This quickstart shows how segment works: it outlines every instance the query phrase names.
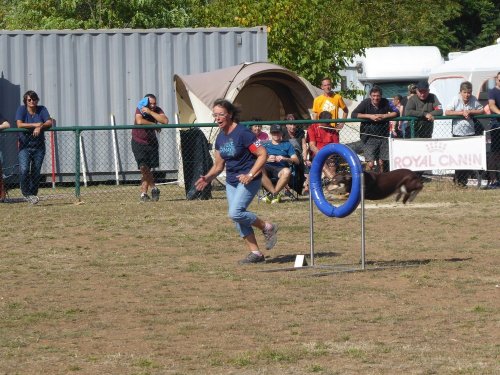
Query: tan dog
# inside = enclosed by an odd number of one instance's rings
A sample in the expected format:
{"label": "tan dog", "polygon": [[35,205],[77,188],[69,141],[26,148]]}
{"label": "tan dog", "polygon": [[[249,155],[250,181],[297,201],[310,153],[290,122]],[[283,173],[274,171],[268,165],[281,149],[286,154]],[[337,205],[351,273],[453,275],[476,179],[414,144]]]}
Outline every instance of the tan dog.
{"label": "tan dog", "polygon": [[[373,200],[379,200],[384,199],[397,192],[396,202],[403,196],[402,201],[405,205],[407,201],[411,202],[422,189],[423,185],[418,176],[413,171],[406,169],[398,169],[390,172],[382,173],[368,172],[364,171],[364,184],[365,188],[364,195],[366,199]],[[352,176],[347,174],[337,174],[333,180],[333,184],[338,185],[340,189],[344,188],[346,192],[351,192]]]}

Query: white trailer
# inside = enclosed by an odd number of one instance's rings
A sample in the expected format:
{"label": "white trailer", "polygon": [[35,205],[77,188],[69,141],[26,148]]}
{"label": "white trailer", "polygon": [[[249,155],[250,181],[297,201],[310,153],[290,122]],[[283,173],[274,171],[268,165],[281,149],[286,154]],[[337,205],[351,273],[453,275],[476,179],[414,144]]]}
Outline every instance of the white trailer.
{"label": "white trailer", "polygon": [[351,104],[354,107],[360,101],[367,96],[371,88],[376,85],[382,88],[383,96],[387,98],[391,98],[398,94],[403,96],[407,95],[408,85],[423,79],[428,79],[431,69],[442,64],[444,60],[438,48],[434,46],[392,46],[388,47],[382,47],[366,48],[364,56],[359,55],[354,58],[348,68],[341,72],[342,80],[342,89],[355,89],[361,92]]}
{"label": "white trailer", "polygon": [[[434,46],[391,46],[389,47],[381,47],[367,48],[364,55],[355,56],[350,65],[344,70],[340,72],[342,78],[340,87],[336,87],[336,91],[357,90],[359,94],[352,100],[345,100],[350,114],[360,102],[369,95],[371,88],[376,85],[382,88],[383,96],[387,98],[393,98],[396,93],[406,97],[408,90],[408,85],[423,79],[428,79],[431,69],[444,63],[444,60],[438,48]],[[340,135],[341,142],[350,142],[360,136],[358,126],[352,123],[344,128]]]}

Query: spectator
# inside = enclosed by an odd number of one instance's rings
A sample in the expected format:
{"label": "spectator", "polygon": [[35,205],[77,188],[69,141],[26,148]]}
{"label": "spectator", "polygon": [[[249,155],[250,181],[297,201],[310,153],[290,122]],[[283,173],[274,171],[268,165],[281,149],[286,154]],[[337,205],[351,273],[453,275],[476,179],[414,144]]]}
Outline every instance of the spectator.
{"label": "spectator", "polygon": [[433,128],[434,116],[441,116],[443,112],[441,104],[436,95],[429,92],[429,83],[425,80],[417,82],[417,94],[410,97],[406,106],[405,107],[405,116],[417,117],[418,119],[414,127],[414,134],[416,138],[432,138]]}
{"label": "spectator", "polygon": [[[490,166],[488,166],[488,170],[492,170],[495,172],[490,172],[490,187],[496,188],[500,187],[500,182],[498,178],[498,171],[500,168],[500,118],[492,118],[490,122],[491,126],[490,137],[491,135],[491,143]],[[495,114],[500,115],[500,72],[498,72],[495,79],[495,87],[489,90],[488,95],[488,104],[491,114]]]}
{"label": "spectator", "polygon": [[[3,158],[0,152],[0,202],[4,202],[4,201],[6,197],[6,192],[3,179],[3,168],[2,166]],[[10,128],[10,126],[9,122],[5,119],[1,113],[0,114],[0,130],[4,130],[5,129]]]}
{"label": "spectator", "polygon": [[365,158],[367,170],[374,170],[375,161],[378,161],[379,173],[388,170],[389,149],[388,145],[389,129],[389,120],[399,115],[398,111],[390,101],[382,97],[382,89],[375,85],[370,91],[370,97],[363,100],[355,109],[352,114],[352,118],[366,119],[370,121],[364,123],[361,128],[364,134],[360,134],[363,142],[363,153]]}
{"label": "spectator", "polygon": [[[485,113],[483,107],[472,93],[472,84],[466,81],[461,83],[459,95],[454,98],[446,107],[445,116],[462,116],[463,118],[452,120],[452,136],[454,137],[475,136],[475,126],[473,116]],[[465,170],[456,170],[455,175],[454,182],[461,187],[466,187],[471,171]]]}
{"label": "spectator", "polygon": [[[417,89],[415,84],[411,83],[413,84],[408,85],[408,95],[402,98],[401,103],[404,112],[400,112],[400,116],[406,116],[405,110],[409,99],[416,94]],[[408,128],[408,121],[404,120],[405,121],[401,121],[400,126],[401,130],[400,133],[402,138],[409,138],[411,135]]]}
{"label": "spectator", "polygon": [[[314,119],[319,119],[320,112],[326,111],[331,112],[331,119],[338,119],[339,109],[340,107],[343,112],[343,119],[347,118],[349,110],[344,102],[342,97],[338,94],[335,94],[332,90],[332,82],[330,78],[326,77],[321,80],[321,87],[323,91],[323,94],[315,98],[313,103],[313,107]],[[335,125],[339,129],[341,129],[343,125],[342,123],[338,123]]]}
{"label": "spectator", "polygon": [[[291,143],[283,140],[283,134],[281,126],[277,124],[273,124],[270,129],[271,137],[271,141],[264,143],[267,153],[267,160],[263,171],[262,184],[269,193],[264,199],[267,203],[279,203],[281,200],[281,192],[291,180],[292,172],[289,164],[299,164],[299,160]],[[271,180],[277,180],[274,186]]]}
{"label": "spectator", "polygon": [[413,83],[408,85],[408,95],[402,98],[401,104],[402,104],[405,108],[410,97],[416,95],[417,89],[417,85]]}
{"label": "spectator", "polygon": [[[391,137],[401,137],[402,135],[402,121],[390,121],[390,127]],[[397,93],[394,97],[392,102],[394,106],[398,111],[401,116],[402,112],[403,114],[404,108],[402,104],[402,96],[398,94]]]}
{"label": "spectator", "polygon": [[[269,136],[266,132],[262,131],[262,125],[252,125],[251,127],[251,131],[255,134],[258,140],[265,141],[269,140]],[[262,119],[258,118],[252,118],[252,121],[262,121]]]}
{"label": "spectator", "polygon": [[39,97],[35,91],[29,90],[23,95],[23,104],[17,109],[15,117],[17,127],[28,131],[19,133],[19,157],[20,179],[20,186],[22,194],[26,200],[32,204],[36,204],[39,202],[38,191],[41,178],[41,169],[45,154],[45,138],[44,131],[52,126],[52,120],[46,107],[38,105]]}
{"label": "spectator", "polygon": [[[309,149],[313,158],[325,145],[332,143],[339,143],[339,134],[336,128],[332,124],[324,123],[314,123],[309,127],[307,131],[309,142]],[[336,157],[332,155],[326,161],[323,168],[323,173],[328,183],[330,183],[335,175],[337,166]],[[319,119],[331,119],[331,112],[327,111],[324,111],[320,113]]]}
{"label": "spectator", "polygon": [[[160,133],[161,129],[150,129],[141,127],[159,123],[164,124],[168,124],[168,119],[161,108],[157,106],[157,100],[154,94],[147,94],[139,103],[135,111],[135,125],[143,125],[139,128],[132,129],[132,139],[131,144],[133,153],[140,171],[141,172],[140,201],[144,202],[152,200],[158,202],[160,195],[160,191],[155,185],[154,177],[152,169],[159,167],[159,146],[156,133]],[[151,188],[151,198],[148,196],[148,188]]]}
{"label": "spectator", "polygon": [[201,176],[196,182],[196,188],[200,191],[204,189],[226,168],[226,192],[228,203],[228,214],[235,224],[250,253],[239,264],[248,264],[265,262],[265,258],[258,246],[252,226],[259,228],[264,234],[266,241],[266,249],[270,250],[276,245],[278,226],[257,217],[254,213],[246,211],[261,186],[261,171],[266,162],[267,152],[250,130],[239,124],[239,110],[230,102],[224,99],[217,99],[213,106],[213,116],[220,130],[215,143],[215,163],[206,175]]}
{"label": "spectator", "polygon": [[[291,143],[295,150],[297,155],[300,155],[299,160],[304,166],[304,168],[298,168],[298,172],[300,169],[303,173],[304,182],[303,184],[304,188],[302,192],[304,194],[308,192],[308,184],[309,168],[311,163],[309,159],[309,151],[307,142],[306,137],[306,132],[295,124],[289,123],[291,124],[286,124],[285,130],[283,134],[283,140],[287,140]],[[297,120],[297,116],[294,114],[287,114],[285,117],[286,120],[292,121]]]}

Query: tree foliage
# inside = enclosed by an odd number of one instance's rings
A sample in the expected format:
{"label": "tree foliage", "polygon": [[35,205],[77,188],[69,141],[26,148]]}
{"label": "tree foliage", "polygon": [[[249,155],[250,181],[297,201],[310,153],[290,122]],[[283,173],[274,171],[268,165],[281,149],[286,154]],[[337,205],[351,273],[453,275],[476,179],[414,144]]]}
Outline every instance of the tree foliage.
{"label": "tree foliage", "polygon": [[189,27],[193,25],[191,6],[198,6],[201,1],[195,0],[66,0],[23,0],[13,1],[9,0],[5,2],[2,25],[5,29],[95,29],[118,28],[154,28]]}
{"label": "tree foliage", "polygon": [[8,29],[78,29],[208,27],[239,27],[268,26],[269,60],[293,70],[316,84],[326,74],[335,79],[338,73],[355,54],[362,53],[364,48],[394,44],[421,45],[437,45],[444,55],[453,50],[471,50],[494,43],[500,35],[500,13],[497,8],[497,0],[430,0],[408,1],[386,0],[269,0],[263,1],[241,0],[13,0],[1,0],[0,15],[0,27]]}
{"label": "tree foliage", "polygon": [[[350,11],[349,7],[333,7],[332,3],[319,0],[274,0],[256,3],[249,6],[247,0],[214,0],[204,8],[198,18],[203,20],[207,26],[238,26],[243,27],[263,25],[268,25],[268,45],[270,61],[279,64],[299,73],[306,78],[316,83],[325,75],[335,76],[339,70],[344,68],[348,60],[363,49],[363,42],[359,35],[366,26],[358,23],[356,19],[349,17]],[[355,0],[345,0],[342,2],[356,4]],[[225,18],[219,15],[225,13]]]}
{"label": "tree foliage", "polygon": [[296,71],[316,84],[325,75],[335,76],[355,54],[362,52],[364,48],[395,44],[418,45],[437,45],[444,55],[453,50],[470,50],[491,44],[500,36],[499,19],[499,11],[495,11],[495,0],[443,0],[438,2],[434,0],[406,1],[384,0],[338,0],[334,2],[327,2],[319,0],[271,0],[256,3],[245,0],[214,0],[201,9],[197,17],[207,26],[250,26],[267,25],[269,30],[269,60]]}

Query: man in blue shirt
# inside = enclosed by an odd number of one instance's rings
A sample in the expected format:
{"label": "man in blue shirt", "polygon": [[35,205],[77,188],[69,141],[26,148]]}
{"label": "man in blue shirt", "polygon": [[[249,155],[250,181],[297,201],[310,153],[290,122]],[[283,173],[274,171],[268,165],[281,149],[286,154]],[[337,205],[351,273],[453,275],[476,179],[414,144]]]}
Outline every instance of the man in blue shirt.
{"label": "man in blue shirt", "polygon": [[[270,129],[271,141],[263,143],[268,153],[268,158],[262,176],[262,184],[269,193],[264,199],[267,203],[279,203],[281,200],[281,192],[289,182],[291,178],[291,164],[299,165],[299,159],[292,144],[288,141],[283,141],[283,134],[281,126],[277,124],[273,124]],[[272,180],[277,182],[273,185]]]}

